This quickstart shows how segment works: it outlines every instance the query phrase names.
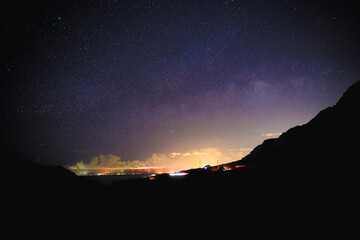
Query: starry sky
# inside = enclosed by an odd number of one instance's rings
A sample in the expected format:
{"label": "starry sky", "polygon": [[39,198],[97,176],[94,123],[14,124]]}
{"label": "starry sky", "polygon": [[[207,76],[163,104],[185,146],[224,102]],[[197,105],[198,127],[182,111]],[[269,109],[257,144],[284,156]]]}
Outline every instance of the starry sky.
{"label": "starry sky", "polygon": [[1,10],[1,55],[2,60],[1,99],[1,156],[15,156],[53,165],[73,164],[79,161],[86,161],[101,154],[112,154],[126,161],[146,159],[154,153],[167,154],[214,148],[224,152],[230,149],[239,149],[244,155],[267,138],[276,136],[293,126],[306,123],[321,110],[336,103],[346,89],[360,78],[360,25],[359,8],[350,1],[292,1],[288,0],[266,1],[250,0],[246,1],[178,1],[96,0],[82,1],[13,1]]}

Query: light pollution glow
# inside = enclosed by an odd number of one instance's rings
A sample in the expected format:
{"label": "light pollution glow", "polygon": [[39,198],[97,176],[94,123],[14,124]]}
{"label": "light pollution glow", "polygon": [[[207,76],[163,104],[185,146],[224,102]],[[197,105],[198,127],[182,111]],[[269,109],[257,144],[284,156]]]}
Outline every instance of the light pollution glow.
{"label": "light pollution glow", "polygon": [[106,171],[112,170],[131,169],[150,167],[165,168],[170,172],[175,172],[177,171],[201,167],[208,165],[213,165],[222,164],[238,160],[245,156],[245,155],[253,149],[249,148],[227,149],[222,151],[217,148],[205,148],[201,149],[185,152],[173,152],[168,154],[160,153],[155,153],[150,157],[143,161],[135,160],[137,161],[121,161],[121,157],[116,156],[111,154],[95,156],[87,163],[80,161],[68,168],[76,173],[80,170],[87,170],[96,169]]}

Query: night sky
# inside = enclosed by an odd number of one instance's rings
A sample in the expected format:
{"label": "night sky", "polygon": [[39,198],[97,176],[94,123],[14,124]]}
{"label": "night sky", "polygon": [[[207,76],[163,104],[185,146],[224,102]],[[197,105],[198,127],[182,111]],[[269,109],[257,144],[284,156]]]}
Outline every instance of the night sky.
{"label": "night sky", "polygon": [[217,154],[237,153],[233,156],[243,156],[266,138],[277,136],[291,127],[306,123],[321,110],[336,103],[346,89],[354,82],[360,80],[360,9],[349,1],[258,1],[254,0],[244,1],[119,1],[69,1],[14,1],[1,9],[1,73],[1,155],[10,158],[21,158],[53,165],[70,165],[80,161],[88,162],[95,156],[112,154],[126,161],[147,159],[155,153],[171,156],[217,149]]}

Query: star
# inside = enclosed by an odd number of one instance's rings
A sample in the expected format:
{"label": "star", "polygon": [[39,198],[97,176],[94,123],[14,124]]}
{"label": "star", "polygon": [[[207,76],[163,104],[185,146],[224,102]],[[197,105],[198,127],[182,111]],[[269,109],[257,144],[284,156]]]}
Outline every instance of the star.
{"label": "star", "polygon": [[153,1],[141,5],[136,1],[104,1],[79,2],[71,1],[45,5],[41,2],[30,6],[12,6],[4,18],[5,33],[3,37],[5,75],[1,90],[2,112],[1,132],[9,133],[1,145],[8,146],[8,151],[23,152],[30,158],[48,159],[49,164],[60,165],[64,162],[78,162],[79,154],[74,153],[73,149],[90,149],[87,155],[113,154],[125,161],[145,159],[155,153],[184,152],[209,147],[229,149],[254,147],[264,140],[257,131],[276,133],[285,131],[290,127],[303,124],[319,111],[334,104],[343,91],[360,77],[359,45],[360,17],[356,5],[348,3],[331,3],[315,0],[310,3],[286,1],[281,4],[270,4],[265,1],[188,1]]}

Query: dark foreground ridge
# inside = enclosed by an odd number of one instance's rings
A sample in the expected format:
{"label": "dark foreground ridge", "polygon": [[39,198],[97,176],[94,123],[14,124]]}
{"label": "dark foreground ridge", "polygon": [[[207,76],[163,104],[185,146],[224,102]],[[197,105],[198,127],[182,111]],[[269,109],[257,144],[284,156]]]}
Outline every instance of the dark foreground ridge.
{"label": "dark foreground ridge", "polygon": [[[30,196],[34,202],[57,202],[61,197],[61,204],[73,205],[76,199],[82,202],[91,200],[93,202],[106,199],[111,202],[134,203],[138,201],[142,204],[158,204],[162,202],[169,204],[173,201],[184,202],[200,202],[220,197],[222,205],[243,207],[249,204],[263,206],[273,195],[292,196],[290,195],[312,196],[327,191],[337,194],[346,192],[356,184],[354,171],[358,171],[358,138],[360,134],[360,119],[358,111],[360,107],[360,82],[357,82],[348,89],[335,106],[323,110],[319,114],[306,124],[289,129],[278,138],[266,140],[243,159],[228,165],[234,169],[230,171],[208,171],[201,169],[187,170],[187,176],[171,177],[165,173],[154,178],[150,178],[115,182],[110,187],[83,177],[79,177],[62,167],[43,166],[30,162],[9,159],[5,162],[12,162],[8,168],[16,169],[16,173],[5,185],[9,188],[11,196],[20,201]],[[237,164],[246,167],[236,168]]]}
{"label": "dark foreground ridge", "polygon": [[358,152],[360,128],[360,116],[359,112],[360,106],[360,82],[357,82],[348,89],[335,106],[326,108],[305,125],[294,127],[285,132],[278,138],[265,140],[262,144],[258,146],[248,155],[237,163],[246,165],[261,166],[274,169],[307,171],[313,169],[320,171],[333,170],[348,170],[359,166],[358,156]]}

